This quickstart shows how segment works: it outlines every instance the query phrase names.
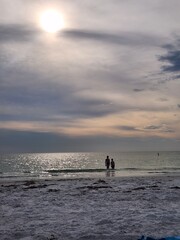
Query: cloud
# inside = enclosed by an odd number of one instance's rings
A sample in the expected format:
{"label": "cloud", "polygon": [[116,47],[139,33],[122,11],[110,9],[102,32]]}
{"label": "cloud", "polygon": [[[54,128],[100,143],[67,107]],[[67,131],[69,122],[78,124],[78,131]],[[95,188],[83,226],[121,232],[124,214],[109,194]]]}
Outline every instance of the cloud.
{"label": "cloud", "polygon": [[[172,72],[176,73],[180,71],[180,41],[178,38],[174,44],[167,44],[163,46],[164,50],[165,48],[167,52],[168,53],[159,57],[159,61],[167,63],[167,65],[162,66],[163,73],[164,72]],[[179,78],[179,74],[178,76],[174,76],[174,79]]]}
{"label": "cloud", "polygon": [[[160,44],[163,40],[160,36],[152,35],[145,34],[140,32],[120,32],[115,34],[110,32],[94,31],[79,29],[64,29],[66,30],[61,30],[59,34],[59,38],[67,38],[79,40],[83,40],[100,42],[106,44],[141,46],[156,46]],[[1,24],[0,27],[0,42],[23,42],[32,41],[37,35],[42,33],[41,29],[35,28],[31,25],[19,24]]]}
{"label": "cloud", "polygon": [[153,130],[157,131],[155,130],[165,133],[174,133],[174,130],[170,128],[166,125],[164,124],[160,124],[162,125],[150,125],[143,128],[145,130],[150,130],[155,131]]}
{"label": "cloud", "polygon": [[104,152],[113,151],[140,151],[153,149],[154,150],[179,150],[179,142],[175,140],[171,139],[164,140],[164,138],[156,137],[147,137],[143,138],[133,137],[122,137],[98,136],[100,135],[92,136],[80,137],[66,136],[62,134],[56,134],[45,132],[14,131],[10,130],[4,130],[0,129],[0,152],[49,152],[67,152],[92,151],[100,151]]}
{"label": "cloud", "polygon": [[[1,121],[6,119],[7,120],[23,120],[40,121],[50,119],[55,115],[60,117],[65,116],[69,118],[74,118],[101,117],[117,112],[116,106],[110,104],[110,101],[104,97],[94,96],[89,95],[85,97],[79,95],[74,87],[61,82],[52,84],[49,80],[43,80],[36,74],[31,75],[31,73],[27,73],[24,77],[27,81],[23,81],[18,85],[16,80],[16,82],[10,81],[8,84],[6,81],[2,82],[0,90],[0,101],[3,105],[0,112],[1,117]],[[32,81],[33,76],[36,80],[39,79],[39,81]],[[16,78],[19,74],[21,73],[16,73]],[[21,78],[23,74],[22,72]]]}
{"label": "cloud", "polygon": [[175,75],[177,76],[173,76],[173,79],[180,79],[180,75]]}
{"label": "cloud", "polygon": [[161,61],[169,63],[171,65],[165,66],[162,67],[163,71],[168,72],[176,72],[180,71],[180,50],[175,50],[177,51],[173,51],[167,52],[169,53],[165,56],[162,56],[158,59]]}
{"label": "cloud", "polygon": [[118,126],[115,128],[121,129],[119,130],[132,131],[138,131],[138,129],[132,126]]}
{"label": "cloud", "polygon": [[[0,126],[4,128],[28,131],[32,132],[18,132],[12,134],[12,139],[22,138],[19,148],[24,139],[33,143],[36,150],[35,139],[42,143],[41,149],[47,149],[50,144],[45,138],[51,139],[53,144],[57,141],[65,150],[76,149],[73,145],[73,138],[68,137],[73,135],[80,136],[89,136],[78,142],[79,146],[86,142],[86,151],[91,143],[101,145],[116,145],[118,150],[118,143],[123,144],[123,138],[110,141],[110,135],[128,136],[133,135],[137,137],[159,135],[165,138],[177,136],[179,127],[174,124],[172,117],[179,110],[179,91],[175,81],[167,86],[159,83],[180,78],[178,59],[180,49],[178,40],[171,44],[162,45],[171,35],[175,27],[178,29],[178,21],[179,17],[178,10],[179,0],[172,4],[167,0],[162,9],[162,0],[146,3],[142,0],[134,6],[131,1],[116,1],[101,0],[96,3],[90,0],[84,1],[79,0],[73,1],[52,0],[49,6],[48,0],[42,6],[42,1],[36,0],[26,3],[22,0],[16,0],[12,5],[11,0],[4,0],[1,4],[2,13],[0,17],[0,110]],[[56,34],[50,36],[39,28],[38,15],[52,4],[61,10],[67,25],[65,29]],[[53,134],[41,134],[40,131],[48,131]],[[57,137],[52,133],[67,133]],[[124,142],[133,143],[135,139],[131,141],[124,138]],[[161,66],[162,70],[161,74],[157,75]],[[156,55],[161,54],[157,62]],[[54,150],[63,150],[57,146]],[[170,134],[174,129],[177,134]],[[167,123],[168,127],[160,123]],[[162,55],[162,50],[167,52]],[[53,151],[53,146],[48,148]],[[94,134],[94,140],[90,136]]]}
{"label": "cloud", "polygon": [[76,29],[69,29],[60,33],[60,37],[64,36],[72,39],[85,40],[91,40],[100,42],[108,44],[128,45],[141,46],[145,46],[150,45],[148,46],[158,45],[164,39],[158,36],[154,35],[152,35],[144,34],[140,32],[120,32],[117,34],[110,33],[108,32],[95,31]]}
{"label": "cloud", "polygon": [[155,125],[151,125],[147,126],[143,129],[148,130],[152,130],[161,129],[162,126],[158,125],[157,126]]}
{"label": "cloud", "polygon": [[141,92],[145,90],[146,89],[140,89],[136,88],[132,90],[135,92]]}
{"label": "cloud", "polygon": [[167,102],[169,100],[166,98],[159,98],[158,100],[162,102]]}
{"label": "cloud", "polygon": [[33,37],[39,33],[38,29],[36,29],[30,26],[21,24],[1,24],[0,27],[0,42],[6,42],[4,43],[11,42],[25,42],[32,41],[33,39]]}

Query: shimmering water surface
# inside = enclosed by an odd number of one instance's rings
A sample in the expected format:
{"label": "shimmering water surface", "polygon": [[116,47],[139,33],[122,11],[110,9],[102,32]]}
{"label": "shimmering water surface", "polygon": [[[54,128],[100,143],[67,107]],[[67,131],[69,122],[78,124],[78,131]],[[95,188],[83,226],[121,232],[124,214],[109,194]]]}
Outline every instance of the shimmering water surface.
{"label": "shimmering water surface", "polygon": [[[15,154],[0,154],[0,179],[21,178],[63,178],[86,177],[110,177],[147,175],[152,174],[174,173],[179,174],[180,172],[180,152],[160,152],[158,157],[157,152],[120,152],[116,153],[47,153]],[[107,155],[114,159],[116,164],[115,171],[107,171],[104,165],[104,161]]]}

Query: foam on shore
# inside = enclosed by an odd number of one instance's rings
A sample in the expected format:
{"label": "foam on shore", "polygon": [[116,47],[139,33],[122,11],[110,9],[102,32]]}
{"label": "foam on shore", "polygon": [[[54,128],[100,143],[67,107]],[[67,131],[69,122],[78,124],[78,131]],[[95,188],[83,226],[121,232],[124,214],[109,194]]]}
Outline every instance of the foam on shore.
{"label": "foam on shore", "polygon": [[158,237],[179,235],[180,223],[180,210],[179,206],[180,202],[180,176],[150,176],[146,177],[132,177],[93,179],[83,179],[35,180],[8,182],[0,183],[1,214],[0,235],[0,240],[21,239],[27,240],[36,239],[61,239],[65,240],[78,239],[91,239],[95,240],[100,239],[137,239],[142,235],[146,235],[158,238]]}

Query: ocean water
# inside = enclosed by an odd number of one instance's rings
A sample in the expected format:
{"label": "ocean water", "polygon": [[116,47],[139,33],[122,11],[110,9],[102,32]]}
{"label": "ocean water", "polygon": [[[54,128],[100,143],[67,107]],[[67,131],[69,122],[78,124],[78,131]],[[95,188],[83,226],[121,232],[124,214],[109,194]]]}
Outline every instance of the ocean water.
{"label": "ocean water", "polygon": [[[180,152],[159,152],[159,157],[157,152],[130,152],[94,153],[43,153],[9,154],[0,154],[0,179],[3,180],[7,179],[48,178],[77,178],[81,177],[85,178],[92,177],[109,177],[132,176],[159,174],[163,174],[167,173],[172,174],[180,174]],[[106,170],[104,163],[107,155],[114,159],[116,165],[114,170]]]}

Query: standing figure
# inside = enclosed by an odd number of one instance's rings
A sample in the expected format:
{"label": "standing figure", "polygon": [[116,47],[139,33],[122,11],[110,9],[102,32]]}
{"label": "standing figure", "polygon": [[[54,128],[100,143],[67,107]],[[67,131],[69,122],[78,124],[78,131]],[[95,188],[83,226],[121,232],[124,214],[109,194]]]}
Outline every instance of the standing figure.
{"label": "standing figure", "polygon": [[113,159],[111,159],[111,169],[113,169],[114,171],[115,167],[115,163]]}
{"label": "standing figure", "polygon": [[105,165],[107,169],[109,169],[110,163],[110,159],[108,155],[107,158],[105,160]]}

